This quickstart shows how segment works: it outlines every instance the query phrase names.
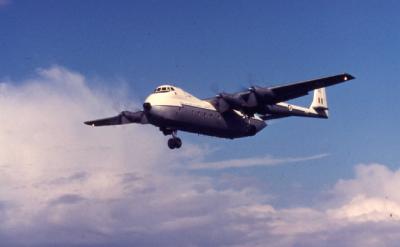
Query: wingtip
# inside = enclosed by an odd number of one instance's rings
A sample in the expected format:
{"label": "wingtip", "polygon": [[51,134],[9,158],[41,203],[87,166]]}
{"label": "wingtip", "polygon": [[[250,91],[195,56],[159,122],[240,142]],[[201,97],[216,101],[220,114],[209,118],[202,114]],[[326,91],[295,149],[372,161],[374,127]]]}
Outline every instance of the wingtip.
{"label": "wingtip", "polygon": [[84,124],[90,126],[95,127],[95,124],[89,121],[85,121],[87,122],[84,122]]}
{"label": "wingtip", "polygon": [[345,73],[344,76],[344,80],[346,81],[355,79],[356,78],[352,75],[348,73]]}

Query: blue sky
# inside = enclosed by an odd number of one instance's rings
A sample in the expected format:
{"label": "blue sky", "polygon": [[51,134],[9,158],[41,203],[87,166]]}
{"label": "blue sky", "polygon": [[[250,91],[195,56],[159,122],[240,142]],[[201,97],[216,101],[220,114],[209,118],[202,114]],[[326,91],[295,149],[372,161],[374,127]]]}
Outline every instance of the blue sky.
{"label": "blue sky", "polygon": [[[182,154],[171,154],[165,146],[166,139],[155,129],[141,126],[131,127],[132,134],[142,130],[147,133],[144,140],[134,137],[141,143],[151,144],[150,140],[161,142],[154,145],[167,155],[189,167],[190,154],[205,162],[256,157],[292,158],[328,154],[323,158],[269,167],[261,166],[215,170],[173,170],[177,173],[200,178],[209,177],[214,185],[231,177],[252,185],[262,194],[271,196],[269,203],[277,208],[310,207],[327,197],[325,193],[335,187],[341,179],[353,179],[355,167],[359,164],[378,163],[395,172],[399,167],[398,123],[400,114],[397,101],[400,88],[398,81],[400,32],[399,1],[393,1],[134,1],[12,1],[0,0],[0,81],[21,90],[34,81],[46,81],[56,75],[84,76],[84,82],[90,90],[117,91],[104,99],[104,111],[98,110],[81,115],[83,121],[101,114],[123,110],[118,104],[138,103],[159,84],[168,83],[177,85],[199,97],[213,96],[219,91],[234,92],[253,84],[265,86],[298,81],[345,72],[353,74],[357,80],[329,88],[330,120],[292,118],[274,121],[257,136],[233,141],[181,133],[182,140],[193,149],[181,151],[188,153],[189,158]],[[312,96],[293,101],[308,106]],[[162,167],[170,165],[161,160]],[[121,99],[117,97],[123,88]],[[128,134],[131,126],[125,126]],[[115,151],[117,156],[124,152]]]}

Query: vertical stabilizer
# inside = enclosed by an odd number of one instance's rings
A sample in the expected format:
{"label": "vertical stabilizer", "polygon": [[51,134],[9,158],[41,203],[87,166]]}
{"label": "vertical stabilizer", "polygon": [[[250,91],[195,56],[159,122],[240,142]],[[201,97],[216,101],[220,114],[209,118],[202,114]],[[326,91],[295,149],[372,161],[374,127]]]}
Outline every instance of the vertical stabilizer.
{"label": "vertical stabilizer", "polygon": [[325,88],[314,89],[314,94],[312,104],[311,103],[310,109],[314,110],[322,117],[328,118],[328,106],[326,92]]}

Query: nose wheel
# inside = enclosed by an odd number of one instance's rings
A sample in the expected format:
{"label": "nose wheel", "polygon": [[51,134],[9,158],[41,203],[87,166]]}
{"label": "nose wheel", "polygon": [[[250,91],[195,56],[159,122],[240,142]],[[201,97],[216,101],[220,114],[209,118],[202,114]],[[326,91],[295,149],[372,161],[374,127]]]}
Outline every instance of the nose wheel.
{"label": "nose wheel", "polygon": [[179,149],[182,145],[182,142],[180,138],[178,137],[177,136],[177,131],[173,131],[172,134],[172,139],[171,137],[168,141],[168,147],[171,149],[175,149],[175,148]]}

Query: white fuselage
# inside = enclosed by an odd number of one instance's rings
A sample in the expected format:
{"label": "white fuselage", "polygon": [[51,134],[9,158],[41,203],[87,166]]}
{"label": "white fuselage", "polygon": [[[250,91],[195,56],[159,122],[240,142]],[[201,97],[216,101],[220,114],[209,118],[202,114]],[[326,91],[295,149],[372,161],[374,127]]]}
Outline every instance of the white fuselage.
{"label": "white fuselage", "polygon": [[223,114],[217,111],[215,107],[209,102],[198,98],[174,86],[168,85],[163,85],[158,87],[155,91],[146,98],[145,103],[151,106],[149,113],[149,122],[163,129],[180,130],[196,133],[214,136],[230,138],[235,138],[253,135],[266,126],[264,122],[256,117],[250,118],[246,118],[240,111],[232,110]]}

